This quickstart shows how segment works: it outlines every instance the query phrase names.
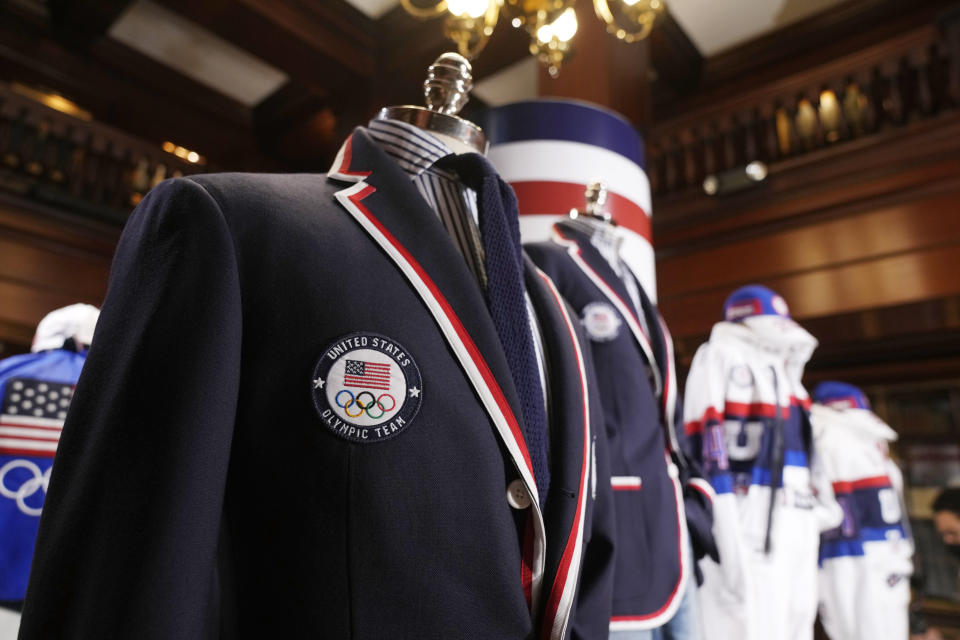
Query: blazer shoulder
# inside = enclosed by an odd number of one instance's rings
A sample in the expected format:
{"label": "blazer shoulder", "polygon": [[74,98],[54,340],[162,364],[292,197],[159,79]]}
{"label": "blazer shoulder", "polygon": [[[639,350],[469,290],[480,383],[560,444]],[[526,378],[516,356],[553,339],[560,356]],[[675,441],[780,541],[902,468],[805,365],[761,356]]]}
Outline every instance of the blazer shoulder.
{"label": "blazer shoulder", "polygon": [[237,238],[252,237],[266,233],[272,237],[276,234],[298,236],[320,224],[330,233],[337,233],[344,217],[334,195],[350,184],[327,179],[325,174],[214,173],[165,180],[152,190],[138,208],[148,212],[139,211],[131,219],[150,217],[188,229],[215,225],[228,229]]}
{"label": "blazer shoulder", "polygon": [[535,265],[553,277],[570,263],[568,254],[566,249],[551,241],[542,241],[540,242],[528,243],[524,245],[524,249]]}
{"label": "blazer shoulder", "polygon": [[220,206],[223,211],[237,210],[260,204],[271,204],[275,209],[278,203],[292,203],[308,201],[318,202],[330,201],[335,193],[348,185],[327,179],[326,174],[308,173],[292,174],[246,173],[224,173],[200,174],[183,179],[198,186],[208,193]]}

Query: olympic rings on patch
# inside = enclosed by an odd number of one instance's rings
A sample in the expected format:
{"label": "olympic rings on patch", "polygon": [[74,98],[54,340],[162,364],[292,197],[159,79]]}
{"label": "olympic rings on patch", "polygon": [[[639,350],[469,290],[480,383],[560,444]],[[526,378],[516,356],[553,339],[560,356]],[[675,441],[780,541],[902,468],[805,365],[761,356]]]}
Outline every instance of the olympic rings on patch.
{"label": "olympic rings on patch", "polygon": [[[368,391],[363,391],[355,396],[352,392],[346,389],[342,389],[336,394],[335,399],[336,405],[343,409],[347,416],[353,418],[360,417],[365,412],[369,418],[376,420],[380,419],[387,413],[394,410],[397,405],[395,398],[388,393],[384,393],[377,397],[372,393]],[[383,403],[383,398],[389,398],[392,407],[386,408]],[[341,401],[341,394],[346,394],[350,397],[345,403]],[[350,408],[355,405],[360,409],[355,413],[351,413]],[[365,395],[370,397],[369,402],[364,402],[361,398]],[[379,409],[379,414],[375,415],[370,411],[374,408]]]}

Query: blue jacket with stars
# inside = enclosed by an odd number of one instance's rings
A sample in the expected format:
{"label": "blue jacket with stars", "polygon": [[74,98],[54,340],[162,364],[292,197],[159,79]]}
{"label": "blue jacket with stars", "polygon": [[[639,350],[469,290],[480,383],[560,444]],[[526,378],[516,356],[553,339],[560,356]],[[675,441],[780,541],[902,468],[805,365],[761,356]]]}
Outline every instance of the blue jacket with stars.
{"label": "blue jacket with stars", "polygon": [[54,349],[13,356],[0,361],[0,540],[0,601],[15,605],[24,599],[36,535],[57,444],[76,381],[80,374],[86,353],[65,349]]}
{"label": "blue jacket with stars", "polygon": [[695,569],[690,553],[689,534],[694,533],[694,547],[704,551],[714,549],[711,534],[712,514],[709,488],[681,452],[676,439],[677,422],[680,418],[671,338],[656,309],[639,286],[640,310],[633,304],[623,281],[592,243],[588,231],[566,220],[555,224],[551,241],[526,245],[528,254],[556,283],[559,290],[579,314],[589,333],[611,456],[611,477],[617,524],[615,585],[610,630],[639,630],[660,627],[674,616]]}
{"label": "blue jacket with stars", "polygon": [[609,614],[613,564],[613,518],[604,433],[592,394],[591,368],[577,322],[549,279],[528,263],[525,280],[545,340],[552,485],[542,510],[522,432],[519,401],[502,348],[476,282],[439,221],[401,169],[360,128],[346,141],[328,175],[209,175],[166,181],[153,190],[134,212],[120,242],[95,337],[64,432],[42,519],[20,639],[125,638],[604,638]]}

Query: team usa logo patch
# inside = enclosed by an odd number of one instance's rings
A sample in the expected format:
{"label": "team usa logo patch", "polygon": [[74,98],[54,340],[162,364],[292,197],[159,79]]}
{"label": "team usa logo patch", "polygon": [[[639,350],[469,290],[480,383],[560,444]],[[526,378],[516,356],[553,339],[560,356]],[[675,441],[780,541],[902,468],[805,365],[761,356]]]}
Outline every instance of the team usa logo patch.
{"label": "team usa logo patch", "polygon": [[781,296],[777,295],[771,299],[771,305],[775,312],[780,315],[785,317],[789,317],[789,308],[787,304]]}
{"label": "team usa logo patch", "polygon": [[332,433],[346,440],[364,444],[387,440],[400,434],[410,425],[419,410],[423,395],[422,381],[419,369],[408,351],[394,340],[375,333],[359,332],[339,338],[327,347],[315,366],[311,380],[311,389],[313,401],[321,420]]}
{"label": "team usa logo patch", "polygon": [[605,302],[592,302],[585,306],[582,313],[582,323],[588,335],[592,340],[600,342],[607,342],[615,339],[619,334],[622,322],[616,310],[609,304]]}
{"label": "team usa logo patch", "polygon": [[754,378],[750,368],[746,365],[737,365],[731,369],[729,376],[732,383],[739,387],[748,388],[754,384]]}

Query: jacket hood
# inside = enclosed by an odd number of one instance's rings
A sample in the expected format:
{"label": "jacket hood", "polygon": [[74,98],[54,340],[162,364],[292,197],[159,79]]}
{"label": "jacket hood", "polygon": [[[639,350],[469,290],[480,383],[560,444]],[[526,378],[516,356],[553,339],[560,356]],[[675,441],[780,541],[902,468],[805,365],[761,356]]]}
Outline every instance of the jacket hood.
{"label": "jacket hood", "polygon": [[897,432],[872,412],[866,409],[855,408],[837,409],[820,404],[813,404],[811,408],[811,417],[815,436],[818,437],[831,431],[840,429],[857,434],[871,440],[895,441],[899,438]]}

